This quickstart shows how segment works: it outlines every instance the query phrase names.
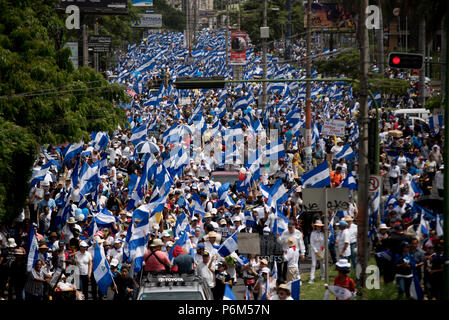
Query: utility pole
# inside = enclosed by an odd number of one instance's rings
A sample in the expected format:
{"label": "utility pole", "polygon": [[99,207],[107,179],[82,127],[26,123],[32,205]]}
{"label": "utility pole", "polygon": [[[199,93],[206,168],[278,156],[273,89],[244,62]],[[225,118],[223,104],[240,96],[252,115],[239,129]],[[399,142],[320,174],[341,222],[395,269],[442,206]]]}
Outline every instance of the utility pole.
{"label": "utility pole", "polygon": [[88,60],[89,62],[88,55],[88,28],[87,24],[84,23],[82,26],[82,32],[83,50],[83,66],[88,67]]}
{"label": "utility pole", "polygon": [[[423,57],[426,57],[426,35],[425,37],[426,29],[426,22],[425,17],[426,16],[422,15],[421,16],[419,24],[419,53],[423,55]],[[425,102],[425,63],[422,68],[419,72],[419,103],[421,108],[424,108]]]}
{"label": "utility pole", "polygon": [[[267,78],[267,41],[265,37],[263,37],[262,40],[262,45],[263,55],[262,59],[263,69],[263,79],[266,80]],[[262,87],[263,91],[262,92],[262,115],[263,113],[264,115],[267,104],[267,86],[266,82],[263,82]],[[267,0],[264,0],[263,21],[263,27],[267,27]]]}
{"label": "utility pole", "polygon": [[[96,72],[99,72],[99,54],[98,52],[94,52],[94,67]],[[94,30],[94,34],[97,35],[99,34],[99,28],[98,21],[99,20],[95,19]]]}
{"label": "utility pole", "polygon": [[384,39],[383,26],[382,5],[382,0],[377,0],[377,3],[380,10],[380,17],[379,21],[380,27],[378,31],[377,29],[378,47],[377,45],[378,51],[378,62],[379,72],[382,76],[383,78],[384,72]]}
{"label": "utility pole", "polygon": [[[360,136],[359,151],[359,165],[358,204],[358,232],[357,236],[358,250],[358,267],[361,267],[359,278],[359,284],[364,287],[365,279],[365,272],[367,264],[369,251],[368,242],[368,215],[369,193],[368,186],[369,178],[368,139],[368,127],[369,123],[368,110],[368,80],[369,58],[369,45],[368,30],[365,26],[366,15],[365,10],[368,5],[368,0],[360,0],[358,32],[360,48],[360,99],[359,132]],[[371,161],[380,161],[377,159],[371,159]]]}
{"label": "utility pole", "polygon": [[[305,116],[306,120],[305,141],[305,166],[308,171],[312,169],[312,152],[311,141],[312,137],[311,114],[311,86],[310,82],[307,82],[306,87],[306,105]],[[306,46],[306,78],[311,78],[311,28],[312,0],[308,0],[307,13],[307,23]]]}
{"label": "utility pole", "polygon": [[241,28],[241,19],[240,4],[241,6],[240,0],[238,0],[238,29],[240,32]]}
{"label": "utility pole", "polygon": [[291,58],[291,40],[292,28],[291,19],[292,15],[291,0],[286,0],[286,9],[288,13],[288,22],[286,28],[286,35],[284,53],[284,60],[290,60]]}
{"label": "utility pole", "polygon": [[193,6],[194,4],[193,13],[194,18],[193,21],[193,41],[194,45],[196,42],[197,30],[198,12],[198,0],[194,0]]}
{"label": "utility pole", "polygon": [[[445,85],[442,91],[445,91],[444,125],[444,164],[445,168],[444,173],[444,188],[446,191],[444,194],[444,205],[443,234],[444,246],[443,259],[444,263],[443,278],[443,300],[449,301],[449,195],[447,191],[449,188],[449,174],[448,170],[449,166],[449,97],[449,57],[448,42],[446,38],[445,44],[446,46],[444,52],[445,52],[444,63],[446,76]],[[445,19],[446,35],[449,35],[449,6],[446,6],[446,17]]]}
{"label": "utility pole", "polygon": [[229,0],[226,0],[226,26],[225,24],[226,32],[226,36],[225,40],[226,44],[226,52],[225,57],[226,69],[228,69],[228,64],[229,46]]}

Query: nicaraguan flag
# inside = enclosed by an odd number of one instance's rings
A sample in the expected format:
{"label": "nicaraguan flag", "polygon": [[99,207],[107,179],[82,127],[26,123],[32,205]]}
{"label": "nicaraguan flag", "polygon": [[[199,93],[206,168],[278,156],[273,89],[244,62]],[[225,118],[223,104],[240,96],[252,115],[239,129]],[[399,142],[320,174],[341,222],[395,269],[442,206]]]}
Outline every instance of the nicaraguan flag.
{"label": "nicaraguan flag", "polygon": [[143,260],[143,256],[145,252],[149,234],[149,214],[150,210],[148,205],[142,205],[133,212],[130,226],[128,228],[123,248],[123,262],[129,262],[134,261],[134,272],[137,273],[139,272],[142,266]]}
{"label": "nicaraguan flag", "polygon": [[412,198],[413,199],[416,193],[422,195],[424,194],[422,190],[413,178],[409,183],[409,194]]}
{"label": "nicaraguan flag", "polygon": [[237,236],[237,232],[236,231],[233,235],[226,239],[218,249],[218,253],[223,257],[226,257],[230,255],[235,251],[238,250]]}
{"label": "nicaraguan flag", "polygon": [[409,288],[410,295],[413,299],[418,300],[423,300],[424,298],[424,293],[417,275],[415,271],[413,274],[413,280],[410,285],[410,290]]}
{"label": "nicaraguan flag", "polygon": [[223,300],[236,300],[236,298],[231,288],[228,284],[225,284],[225,289],[223,297]]}
{"label": "nicaraguan flag", "polygon": [[99,290],[103,295],[107,295],[107,290],[113,281],[113,277],[110,271],[109,265],[106,259],[104,251],[96,242],[95,244],[95,248],[93,260],[93,273]]}
{"label": "nicaraguan flag", "polygon": [[84,144],[84,143],[82,140],[81,142],[73,144],[68,147],[66,152],[64,154],[64,158],[63,162],[66,163],[77,156],[78,154],[82,152]]}
{"label": "nicaraguan flag", "polygon": [[444,115],[442,114],[437,114],[430,116],[428,121],[430,130],[434,130],[436,128],[443,128],[444,126]]}
{"label": "nicaraguan flag", "polygon": [[274,222],[273,227],[272,233],[276,235],[278,232],[280,236],[287,228],[288,226],[289,219],[277,210],[276,211],[276,217]]}
{"label": "nicaraguan flag", "polygon": [[341,187],[348,188],[350,189],[348,190],[357,190],[357,186],[356,181],[351,172],[349,172],[347,177],[346,178],[343,182],[341,186]]}
{"label": "nicaraguan flag", "polygon": [[138,127],[134,127],[132,130],[132,135],[130,139],[130,140],[134,146],[141,142],[145,140],[147,135],[147,128],[146,124],[144,124]]}
{"label": "nicaraguan flag", "polygon": [[27,272],[30,272],[33,268],[38,258],[38,247],[39,247],[37,238],[35,234],[35,231],[33,227],[29,228],[31,229],[29,235],[28,240],[27,255],[28,253],[27,260]]}
{"label": "nicaraguan flag", "polygon": [[319,165],[315,168],[307,172],[301,176],[301,180],[303,187],[320,188],[326,187],[330,186],[331,181],[330,176],[330,172],[326,161]]}
{"label": "nicaraguan flag", "polygon": [[268,160],[277,160],[281,158],[285,158],[285,154],[284,147],[282,140],[283,139],[277,139],[277,141],[270,142],[266,147],[265,150],[265,155]]}
{"label": "nicaraguan flag", "polygon": [[120,221],[117,217],[115,217],[105,206],[99,213],[95,214],[96,213],[93,214],[94,218],[95,221],[100,228],[108,228],[112,227],[113,224]]}
{"label": "nicaraguan flag", "polygon": [[344,158],[347,160],[350,160],[355,158],[355,154],[352,148],[351,148],[350,144],[346,144],[339,153],[337,153],[334,155],[335,159],[339,159]]}
{"label": "nicaraguan flag", "polygon": [[299,279],[287,283],[287,287],[289,287],[290,288],[291,296],[294,300],[300,300],[300,294],[301,280]]}

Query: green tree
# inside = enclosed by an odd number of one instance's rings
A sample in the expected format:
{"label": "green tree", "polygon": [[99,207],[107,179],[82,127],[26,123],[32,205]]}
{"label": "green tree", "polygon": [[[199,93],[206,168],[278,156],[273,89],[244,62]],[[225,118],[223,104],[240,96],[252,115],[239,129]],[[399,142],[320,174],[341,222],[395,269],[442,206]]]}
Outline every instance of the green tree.
{"label": "green tree", "polygon": [[70,50],[60,48],[57,43],[60,38],[59,29],[65,25],[54,9],[57,0],[35,0],[31,1],[3,0],[0,3],[0,160],[0,219],[12,219],[21,211],[28,193],[32,165],[40,146],[46,143],[64,143],[78,141],[82,139],[88,140],[88,135],[92,130],[113,131],[119,123],[124,123],[124,111],[113,105],[127,100],[122,86],[109,84],[102,76],[91,69],[82,67],[75,71],[69,59]]}
{"label": "green tree", "polygon": [[[253,43],[259,46],[261,45],[260,36],[260,28],[263,24],[263,10],[264,6],[263,1],[254,0],[250,0],[242,3],[241,16],[241,29],[247,31]],[[286,26],[288,22],[288,11],[286,11],[286,0],[273,0],[268,2],[267,11],[267,24],[270,28],[270,41],[275,40],[281,40],[285,36],[286,30]],[[304,7],[301,0],[292,0],[291,3],[292,13],[292,17],[291,21],[292,25],[292,38],[294,39],[304,32],[304,22],[303,18],[304,12]],[[235,23],[237,18],[235,14],[231,18],[231,23]],[[279,10],[271,10],[271,8],[279,8]]]}

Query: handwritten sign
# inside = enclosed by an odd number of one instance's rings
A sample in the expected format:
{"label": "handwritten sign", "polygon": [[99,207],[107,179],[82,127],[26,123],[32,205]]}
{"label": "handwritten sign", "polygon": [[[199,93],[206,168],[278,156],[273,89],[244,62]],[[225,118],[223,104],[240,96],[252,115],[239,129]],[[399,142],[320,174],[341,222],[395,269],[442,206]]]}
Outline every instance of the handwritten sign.
{"label": "handwritten sign", "polygon": [[322,127],[322,134],[326,135],[345,136],[345,132],[346,122],[343,120],[330,119],[325,121]]}
{"label": "handwritten sign", "polygon": [[[317,211],[325,211],[326,209],[332,211],[345,211],[349,209],[349,188],[305,188],[302,190],[303,198],[303,209],[308,212]],[[327,200],[326,197],[326,191],[327,193]]]}
{"label": "handwritten sign", "polygon": [[239,233],[237,234],[237,238],[238,248],[239,254],[260,254],[260,235],[257,233]]}

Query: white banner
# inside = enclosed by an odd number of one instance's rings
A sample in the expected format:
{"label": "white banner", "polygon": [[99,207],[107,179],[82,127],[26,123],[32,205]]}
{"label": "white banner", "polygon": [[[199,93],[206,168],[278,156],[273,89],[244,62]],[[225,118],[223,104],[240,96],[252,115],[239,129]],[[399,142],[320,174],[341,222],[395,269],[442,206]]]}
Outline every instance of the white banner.
{"label": "white banner", "polygon": [[322,130],[322,134],[326,135],[345,136],[345,132],[346,122],[343,120],[330,119],[332,120],[326,120],[323,125]]}

